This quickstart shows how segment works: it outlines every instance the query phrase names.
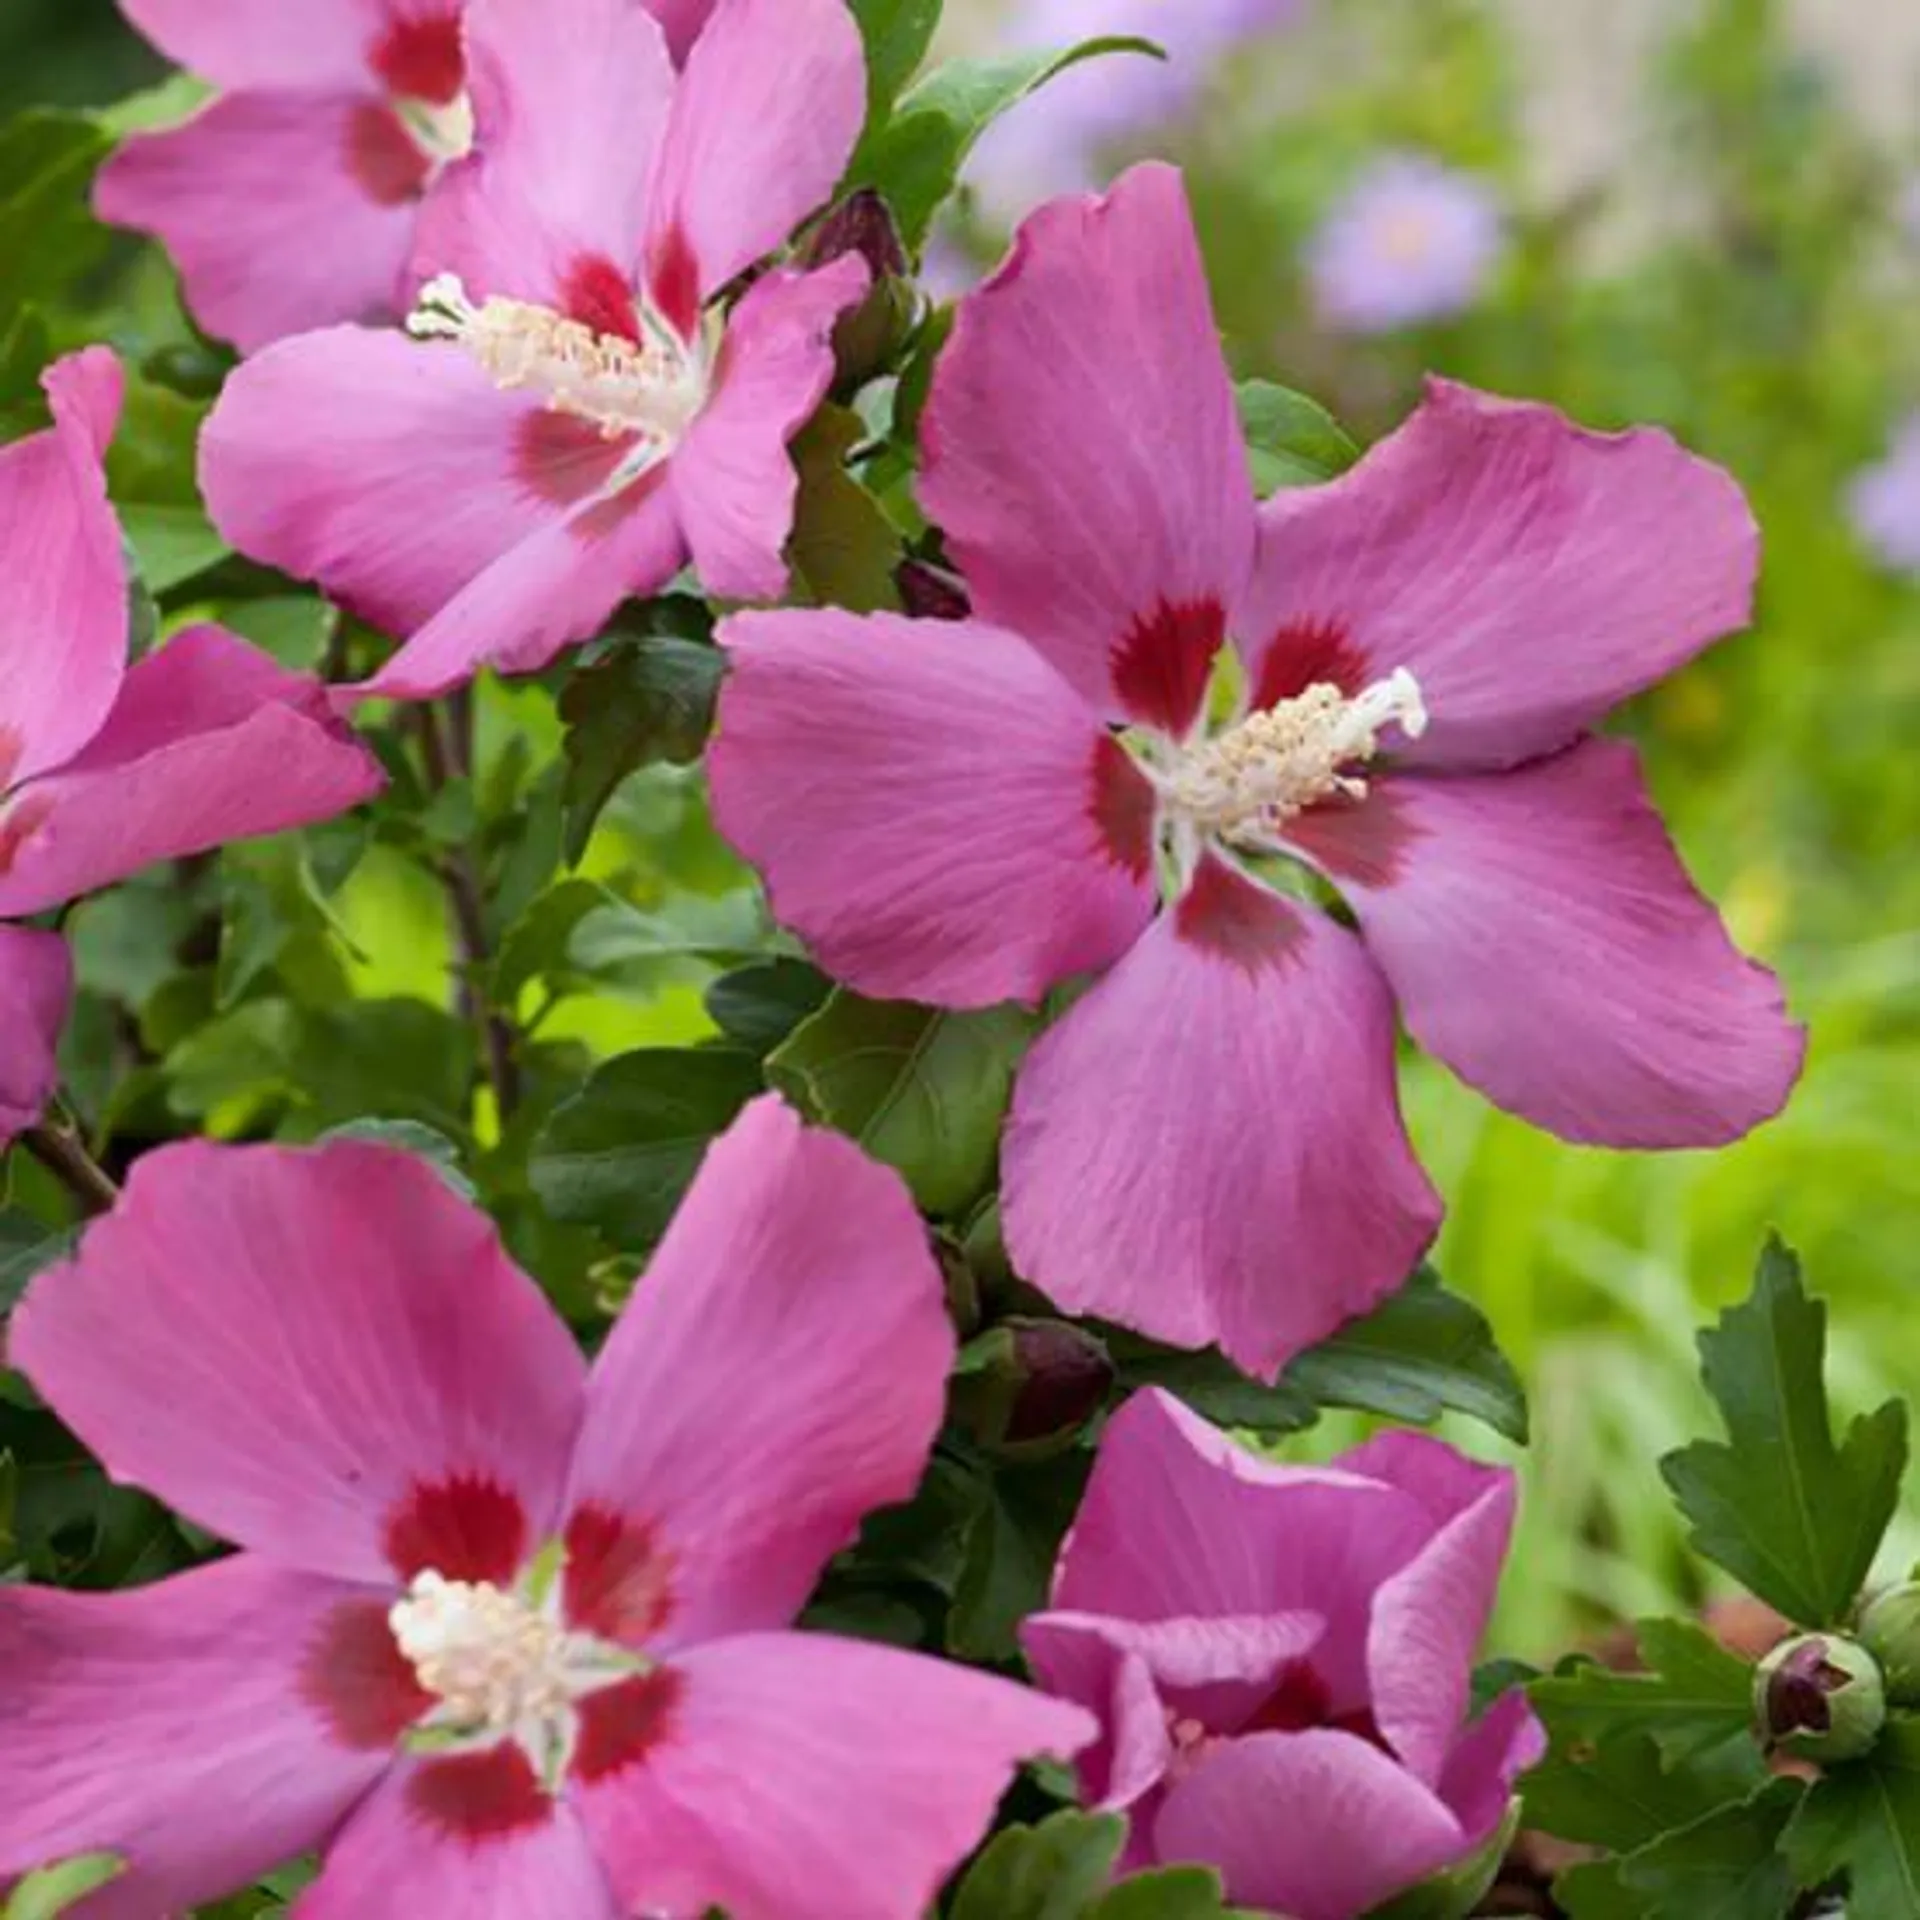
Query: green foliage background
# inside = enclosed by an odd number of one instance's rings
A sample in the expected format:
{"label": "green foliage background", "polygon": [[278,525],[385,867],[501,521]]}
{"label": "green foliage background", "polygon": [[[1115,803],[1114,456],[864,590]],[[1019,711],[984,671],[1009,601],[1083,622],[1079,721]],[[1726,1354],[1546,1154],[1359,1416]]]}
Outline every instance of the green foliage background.
{"label": "green foliage background", "polygon": [[[1325,0],[1316,23],[1226,73],[1198,127],[1153,142],[1190,166],[1229,342],[1241,369],[1313,391],[1366,437],[1404,413],[1423,367],[1558,402],[1595,426],[1656,419],[1733,468],[1752,493],[1768,537],[1760,629],[1677,680],[1632,717],[1687,855],[1746,943],[1780,964],[1815,1037],[1810,1077],[1786,1119],[1729,1154],[1648,1159],[1570,1150],[1497,1115],[1423,1063],[1410,1069],[1415,1130],[1453,1209],[1439,1261],[1451,1284],[1482,1302],[1533,1389],[1536,1443],[1503,1643],[1538,1656],[1601,1623],[1699,1599],[1701,1577],[1652,1465],[1701,1426],[1691,1333],[1707,1309],[1736,1295],[1769,1225],[1793,1239],[1833,1303],[1838,1395],[1850,1406],[1920,1389],[1913,1224],[1920,1214],[1913,1089],[1920,1084],[1920,753],[1920,594],[1875,572],[1844,527],[1840,491],[1920,393],[1920,263],[1898,238],[1889,212],[1906,163],[1862,136],[1823,77],[1792,58],[1772,0],[1713,0],[1645,78],[1647,123],[1683,214],[1628,250],[1595,244],[1607,207],[1528,204],[1515,71],[1497,25],[1474,0]],[[229,862],[218,1017],[154,953],[153,928],[191,917],[184,898],[134,886],[77,917],[85,964],[140,1005],[149,1038],[200,1027],[163,1091],[172,1113],[233,1132],[285,1097],[282,1007],[323,1004],[343,981],[368,1011],[310,1042],[301,1099],[354,1111],[353,1048],[410,1051],[421,1124],[446,1123],[447,1066],[467,1040],[447,1014],[449,953],[439,899],[417,861],[374,844],[325,910],[352,942],[345,957],[284,902],[312,890],[273,853]],[[1366,155],[1385,145],[1418,145],[1492,174],[1516,205],[1520,241],[1487,303],[1456,325],[1380,343],[1336,342],[1313,328],[1296,267],[1304,236]],[[602,924],[592,963],[619,1001],[552,996],[537,1031],[574,1060],[706,1031],[694,958],[725,949],[748,906],[677,772],[663,768],[624,789],[584,868],[640,920]],[[0,15],[0,105],[109,102],[160,74],[104,0],[12,0]],[[104,331],[137,357],[199,354],[152,256],[88,243],[84,301],[48,317],[56,345]],[[489,691],[481,711],[481,777],[438,823],[450,839],[538,810],[514,770],[557,744],[548,704]],[[176,454],[192,422],[156,396],[122,461],[151,457],[147,542],[196,537]],[[575,894],[519,926],[531,982],[542,937],[569,941],[590,902]],[[251,631],[297,656],[308,640],[300,603],[255,603]],[[76,1085],[107,1087],[116,1056],[83,1014],[73,1047]],[[695,903],[667,929],[645,917],[672,888]],[[119,1090],[130,1125],[155,1087]],[[285,991],[264,997],[247,966],[273,970]],[[581,1254],[581,1286],[617,1284]]]}

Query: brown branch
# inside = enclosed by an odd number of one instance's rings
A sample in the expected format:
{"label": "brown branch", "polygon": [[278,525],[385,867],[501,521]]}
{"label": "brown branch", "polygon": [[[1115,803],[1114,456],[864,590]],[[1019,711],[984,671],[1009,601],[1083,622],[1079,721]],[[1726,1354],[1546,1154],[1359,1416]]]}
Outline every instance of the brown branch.
{"label": "brown branch", "polygon": [[119,1196],[119,1188],[109,1174],[93,1159],[77,1135],[44,1122],[28,1129],[19,1136],[19,1143],[60,1181],[89,1216],[110,1210]]}

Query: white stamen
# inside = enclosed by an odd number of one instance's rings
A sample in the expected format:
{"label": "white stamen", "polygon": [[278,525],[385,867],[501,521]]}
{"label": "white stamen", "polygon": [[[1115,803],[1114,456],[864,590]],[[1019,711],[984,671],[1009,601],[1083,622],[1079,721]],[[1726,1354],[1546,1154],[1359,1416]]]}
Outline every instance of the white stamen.
{"label": "white stamen", "polygon": [[1370,760],[1378,750],[1380,732],[1395,724],[1410,740],[1425,732],[1429,717],[1416,678],[1403,667],[1352,698],[1325,682],[1244,719],[1224,733],[1190,750],[1156,783],[1175,817],[1199,832],[1234,841],[1264,843],[1295,814],[1336,794],[1360,800],[1368,791],[1364,777],[1345,770]]}
{"label": "white stamen", "polygon": [[636,301],[641,341],[600,333],[583,323],[535,304],[497,296],[475,305],[457,275],[443,273],[426,284],[406,328],[415,339],[452,341],[464,348],[502,389],[533,391],[553,410],[594,424],[609,441],[633,435],[640,445],[619,478],[622,485],[672,451],[707,402],[710,370],[704,341],[688,343],[643,299]]}
{"label": "white stamen", "polygon": [[556,1787],[578,1739],[577,1704],[583,1697],[647,1669],[642,1657],[564,1627],[553,1591],[540,1598],[487,1583],[450,1580],[430,1569],[419,1574],[387,1616],[397,1646],[414,1668],[419,1685],[438,1702],[419,1729],[433,1745],[484,1745],[509,1737],[522,1744],[549,1789]]}

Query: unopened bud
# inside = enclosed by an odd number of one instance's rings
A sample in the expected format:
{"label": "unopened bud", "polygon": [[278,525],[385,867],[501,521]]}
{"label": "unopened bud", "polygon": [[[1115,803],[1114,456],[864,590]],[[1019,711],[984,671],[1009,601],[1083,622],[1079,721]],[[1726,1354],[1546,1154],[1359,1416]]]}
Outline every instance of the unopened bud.
{"label": "unopened bud", "polygon": [[1869,1604],[1860,1617],[1857,1636],[1882,1667],[1888,1699],[1898,1706],[1920,1706],[1920,1583],[1910,1581],[1888,1589]]}
{"label": "unopened bud", "polygon": [[955,1382],[954,1411],[984,1445],[1015,1458],[1045,1455],[1072,1441],[1105,1404],[1115,1376],[1112,1361],[1103,1343],[1085,1330],[1061,1321],[1023,1317],[1006,1319],[972,1347],[973,1367]]}
{"label": "unopened bud", "polygon": [[1886,1695],[1881,1669],[1873,1655],[1862,1644],[1838,1634],[1802,1634],[1783,1642],[1758,1666],[1754,1687],[1756,1730],[1765,1746],[1803,1760],[1826,1763],[1858,1758],[1873,1747],[1886,1721]]}
{"label": "unopened bud", "polygon": [[971,616],[972,606],[967,590],[958,576],[924,561],[910,558],[900,563],[895,572],[895,580],[905,612],[916,618],[929,619],[964,620]]}
{"label": "unopened bud", "polygon": [[888,366],[910,336],[916,313],[916,298],[909,278],[910,264],[894,218],[884,198],[873,189],[860,189],[831,209],[801,249],[801,260],[816,269],[853,253],[869,268],[873,283],[864,299],[837,322],[833,338],[838,384],[842,389],[856,388]]}

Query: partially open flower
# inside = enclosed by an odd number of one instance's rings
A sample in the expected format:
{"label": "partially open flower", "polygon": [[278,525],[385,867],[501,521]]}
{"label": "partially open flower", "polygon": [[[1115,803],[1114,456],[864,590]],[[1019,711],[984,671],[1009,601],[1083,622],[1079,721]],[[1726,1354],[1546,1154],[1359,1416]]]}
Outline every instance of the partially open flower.
{"label": "partially open flower", "polygon": [[1886,1720],[1886,1692],[1880,1665],[1863,1645],[1843,1635],[1814,1633],[1796,1636],[1781,1644],[1760,1665],[1755,1674],[1756,1731],[1767,1746],[1796,1758],[1825,1763],[1858,1758],[1874,1746]]}

